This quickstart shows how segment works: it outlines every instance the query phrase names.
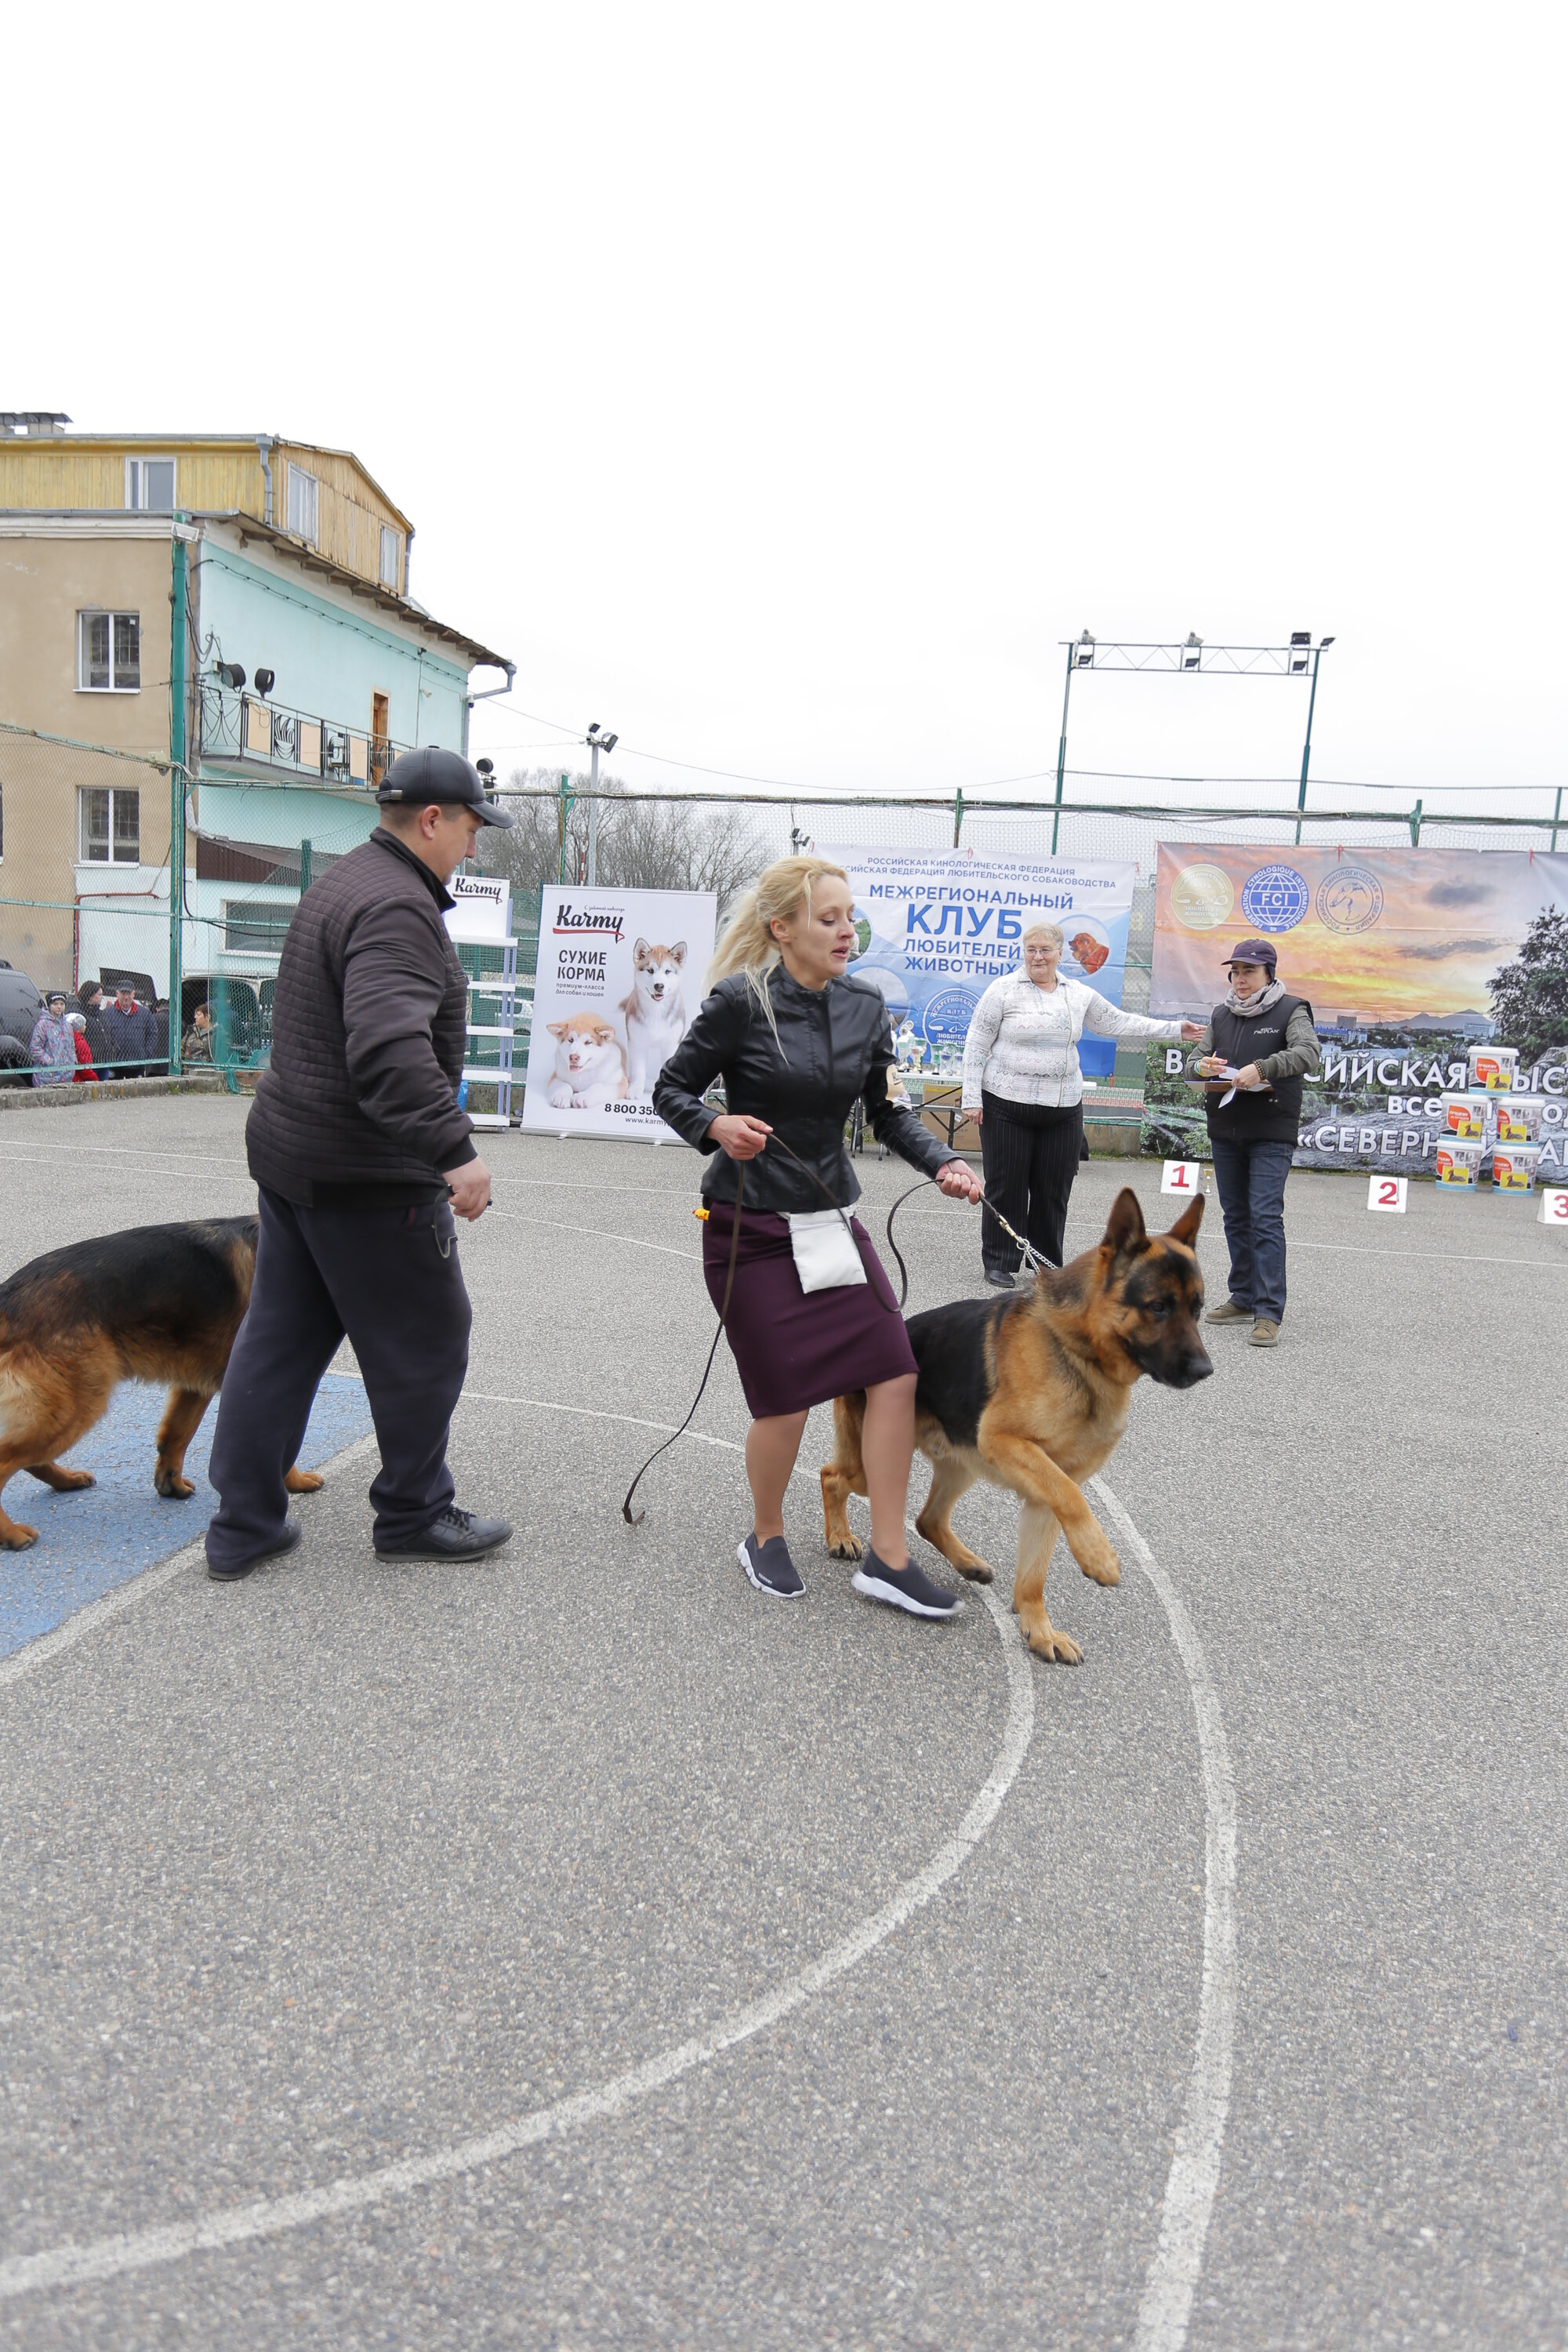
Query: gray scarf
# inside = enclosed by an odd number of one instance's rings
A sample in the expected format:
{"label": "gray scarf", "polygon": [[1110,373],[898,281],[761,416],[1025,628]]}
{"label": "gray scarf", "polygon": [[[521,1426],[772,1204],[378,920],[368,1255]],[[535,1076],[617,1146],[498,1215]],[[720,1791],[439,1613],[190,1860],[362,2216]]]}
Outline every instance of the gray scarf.
{"label": "gray scarf", "polygon": [[1279,1002],[1286,992],[1282,983],[1276,979],[1269,982],[1256,994],[1245,1000],[1238,999],[1233,986],[1225,1001],[1225,1008],[1244,1019],[1254,1016]]}

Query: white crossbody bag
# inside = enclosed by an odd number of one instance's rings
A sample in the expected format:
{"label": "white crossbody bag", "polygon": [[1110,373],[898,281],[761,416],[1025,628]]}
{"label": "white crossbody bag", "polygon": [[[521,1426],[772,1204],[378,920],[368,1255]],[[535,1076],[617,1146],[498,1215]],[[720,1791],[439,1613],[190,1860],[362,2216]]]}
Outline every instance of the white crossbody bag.
{"label": "white crossbody bag", "polygon": [[804,1293],[868,1283],[868,1276],[846,1214],[836,1209],[807,1213],[785,1213],[795,1263]]}

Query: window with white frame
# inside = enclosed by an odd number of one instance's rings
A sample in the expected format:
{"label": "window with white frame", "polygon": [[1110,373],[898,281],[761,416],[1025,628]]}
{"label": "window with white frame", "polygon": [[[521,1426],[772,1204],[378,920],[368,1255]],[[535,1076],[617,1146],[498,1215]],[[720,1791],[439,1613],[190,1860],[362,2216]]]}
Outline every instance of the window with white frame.
{"label": "window with white frame", "polygon": [[80,863],[138,864],[140,860],[139,790],[111,787],[79,789],[79,858]]}
{"label": "window with white frame", "polygon": [[126,457],[126,507],[134,511],[171,512],[174,506],[175,480],[175,460],[172,457]]}
{"label": "window with white frame", "polygon": [[390,527],[382,525],[380,535],[380,578],[382,583],[396,593],[399,586],[399,562],[401,551],[401,534]]}
{"label": "window with white frame", "polygon": [[223,900],[222,905],[224,953],[279,957],[295,909],[293,904],[251,900]]}
{"label": "window with white frame", "polygon": [[140,690],[140,620],[137,613],[87,609],[79,613],[79,690],[100,692],[135,692]]}
{"label": "window with white frame", "polygon": [[288,530],[314,546],[318,538],[319,488],[317,478],[290,462],[288,467]]}

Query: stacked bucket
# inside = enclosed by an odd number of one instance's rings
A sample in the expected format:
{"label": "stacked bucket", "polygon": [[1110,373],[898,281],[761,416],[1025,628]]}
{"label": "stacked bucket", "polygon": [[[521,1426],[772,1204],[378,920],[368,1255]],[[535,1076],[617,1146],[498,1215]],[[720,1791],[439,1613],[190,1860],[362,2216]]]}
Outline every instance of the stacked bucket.
{"label": "stacked bucket", "polygon": [[1474,1192],[1479,1189],[1485,1161],[1489,1154],[1493,1191],[1527,1196],[1535,1192],[1547,1097],[1517,1091],[1519,1055],[1513,1047],[1488,1046],[1468,1049],[1467,1091],[1444,1093],[1441,1098],[1444,1129],[1436,1150],[1436,1184],[1443,1190]]}

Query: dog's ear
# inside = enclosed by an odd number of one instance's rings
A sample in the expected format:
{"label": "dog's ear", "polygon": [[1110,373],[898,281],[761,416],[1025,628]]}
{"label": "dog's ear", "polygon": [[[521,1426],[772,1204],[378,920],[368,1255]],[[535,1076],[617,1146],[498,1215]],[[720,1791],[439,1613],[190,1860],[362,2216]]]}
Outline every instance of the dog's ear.
{"label": "dog's ear", "polygon": [[564,1037],[570,1024],[563,1020],[551,1023],[546,1024],[550,1034],[560,1039]]}
{"label": "dog's ear", "polygon": [[671,959],[679,964],[683,964],[687,954],[687,943],[683,940],[677,943],[670,950]]}
{"label": "dog's ear", "polygon": [[1205,1195],[1199,1192],[1164,1237],[1175,1240],[1189,1246],[1194,1244],[1202,1222],[1205,1207]]}
{"label": "dog's ear", "polygon": [[1131,1256],[1147,1247],[1147,1231],[1138,1198],[1131,1187],[1124,1187],[1119,1193],[1112,1206],[1102,1244],[1110,1250],[1113,1257]]}
{"label": "dog's ear", "polygon": [[634,961],[639,968],[644,964],[648,953],[648,944],[646,939],[639,938],[636,942],[634,950]]}

